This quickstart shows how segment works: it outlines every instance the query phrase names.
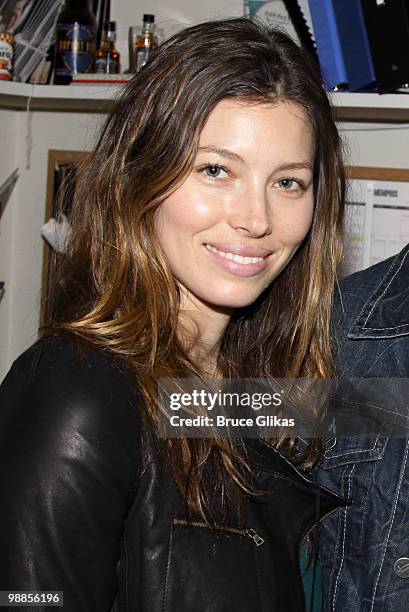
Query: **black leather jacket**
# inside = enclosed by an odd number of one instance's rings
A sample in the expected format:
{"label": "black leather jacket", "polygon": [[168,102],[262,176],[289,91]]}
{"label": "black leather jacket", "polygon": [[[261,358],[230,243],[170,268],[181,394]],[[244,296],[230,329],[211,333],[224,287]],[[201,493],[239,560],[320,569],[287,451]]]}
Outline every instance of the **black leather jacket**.
{"label": "black leather jacket", "polygon": [[248,450],[254,473],[255,486],[267,492],[249,503],[247,529],[236,529],[235,524],[216,535],[199,519],[190,526],[186,525],[183,503],[170,475],[155,459],[142,464],[137,397],[126,374],[117,369],[102,350],[91,349],[83,359],[79,357],[70,340],[60,338],[32,347],[17,360],[2,385],[0,395],[0,590],[63,590],[65,612],[125,612],[248,611],[301,612],[306,609],[299,567],[299,553],[302,540],[315,521],[345,504],[345,500],[306,478],[269,444],[261,440],[248,440]]}

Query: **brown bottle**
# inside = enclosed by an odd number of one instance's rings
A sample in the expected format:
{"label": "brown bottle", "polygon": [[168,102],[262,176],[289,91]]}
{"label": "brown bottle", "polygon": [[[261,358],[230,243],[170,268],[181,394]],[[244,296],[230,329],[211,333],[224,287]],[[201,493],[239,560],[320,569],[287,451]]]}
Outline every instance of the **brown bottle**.
{"label": "brown bottle", "polygon": [[155,23],[154,25],[155,18],[154,15],[148,14],[143,14],[143,27],[141,36],[137,40],[135,44],[135,62],[136,72],[138,72],[146,63],[151,55],[154,53],[158,46],[157,40],[154,34]]}
{"label": "brown bottle", "polygon": [[92,72],[94,66],[96,27],[96,21],[90,7],[90,0],[66,0],[58,19],[57,26],[55,69],[54,84],[69,84],[76,73]]}
{"label": "brown bottle", "polygon": [[110,21],[105,23],[103,38],[100,49],[96,52],[95,59],[96,73],[103,74],[120,74],[120,55],[115,46],[116,40],[116,21]]}

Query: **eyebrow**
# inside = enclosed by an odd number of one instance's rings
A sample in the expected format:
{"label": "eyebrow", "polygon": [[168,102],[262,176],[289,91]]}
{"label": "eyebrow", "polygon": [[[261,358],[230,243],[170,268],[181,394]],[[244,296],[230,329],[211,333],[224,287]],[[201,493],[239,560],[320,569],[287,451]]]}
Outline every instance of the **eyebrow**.
{"label": "eyebrow", "polygon": [[198,152],[204,151],[205,152],[209,152],[216,153],[233,160],[241,163],[245,163],[244,162],[243,158],[239,155],[233,152],[228,149],[211,146],[210,146],[199,147]]}
{"label": "eyebrow", "polygon": [[[243,164],[245,163],[244,159],[239,155],[233,152],[228,149],[218,147],[210,146],[203,146],[198,149],[198,152],[209,152],[218,154],[230,159],[237,161]],[[306,169],[312,171],[312,166],[311,162],[305,161],[299,162],[292,162],[284,163],[277,167],[276,171]]]}
{"label": "eyebrow", "polygon": [[312,171],[313,169],[312,165],[310,162],[304,161],[306,162],[292,162],[281,164],[277,169],[277,171],[288,170],[306,169]]}

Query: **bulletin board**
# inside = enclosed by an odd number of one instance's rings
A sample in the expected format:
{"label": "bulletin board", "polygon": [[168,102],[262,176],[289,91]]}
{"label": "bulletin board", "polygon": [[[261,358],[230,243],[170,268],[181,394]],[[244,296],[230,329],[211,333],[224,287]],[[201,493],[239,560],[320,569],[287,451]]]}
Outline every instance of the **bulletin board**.
{"label": "bulletin board", "polygon": [[348,187],[345,225],[344,258],[342,268],[342,276],[347,275],[368,267],[398,253],[409,241],[409,169],[386,168],[347,166]]}

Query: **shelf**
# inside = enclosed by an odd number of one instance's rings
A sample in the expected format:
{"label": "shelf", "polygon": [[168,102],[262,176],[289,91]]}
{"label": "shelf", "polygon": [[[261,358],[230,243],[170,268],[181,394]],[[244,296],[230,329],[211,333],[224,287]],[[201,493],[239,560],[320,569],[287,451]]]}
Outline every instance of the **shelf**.
{"label": "shelf", "polygon": [[374,93],[331,93],[330,98],[335,108],[335,114],[337,119],[341,121],[378,122],[389,122],[402,123],[409,122],[409,93],[385,94],[381,95]]}
{"label": "shelf", "polygon": [[67,86],[57,85],[35,85],[7,82],[0,82],[0,108],[5,108],[21,110],[27,108],[28,101],[31,110],[54,111],[65,111],[108,112],[123,89],[123,85],[71,85]]}
{"label": "shelf", "polygon": [[[98,113],[108,112],[123,89],[123,85],[74,85],[66,86],[44,85],[34,85],[9,82],[0,82],[0,108],[19,109],[26,109],[29,101],[30,109],[46,111],[81,111]],[[386,94],[382,95],[365,93],[331,93],[330,97],[335,108],[336,117],[339,121],[380,122],[409,122],[409,94]]]}

